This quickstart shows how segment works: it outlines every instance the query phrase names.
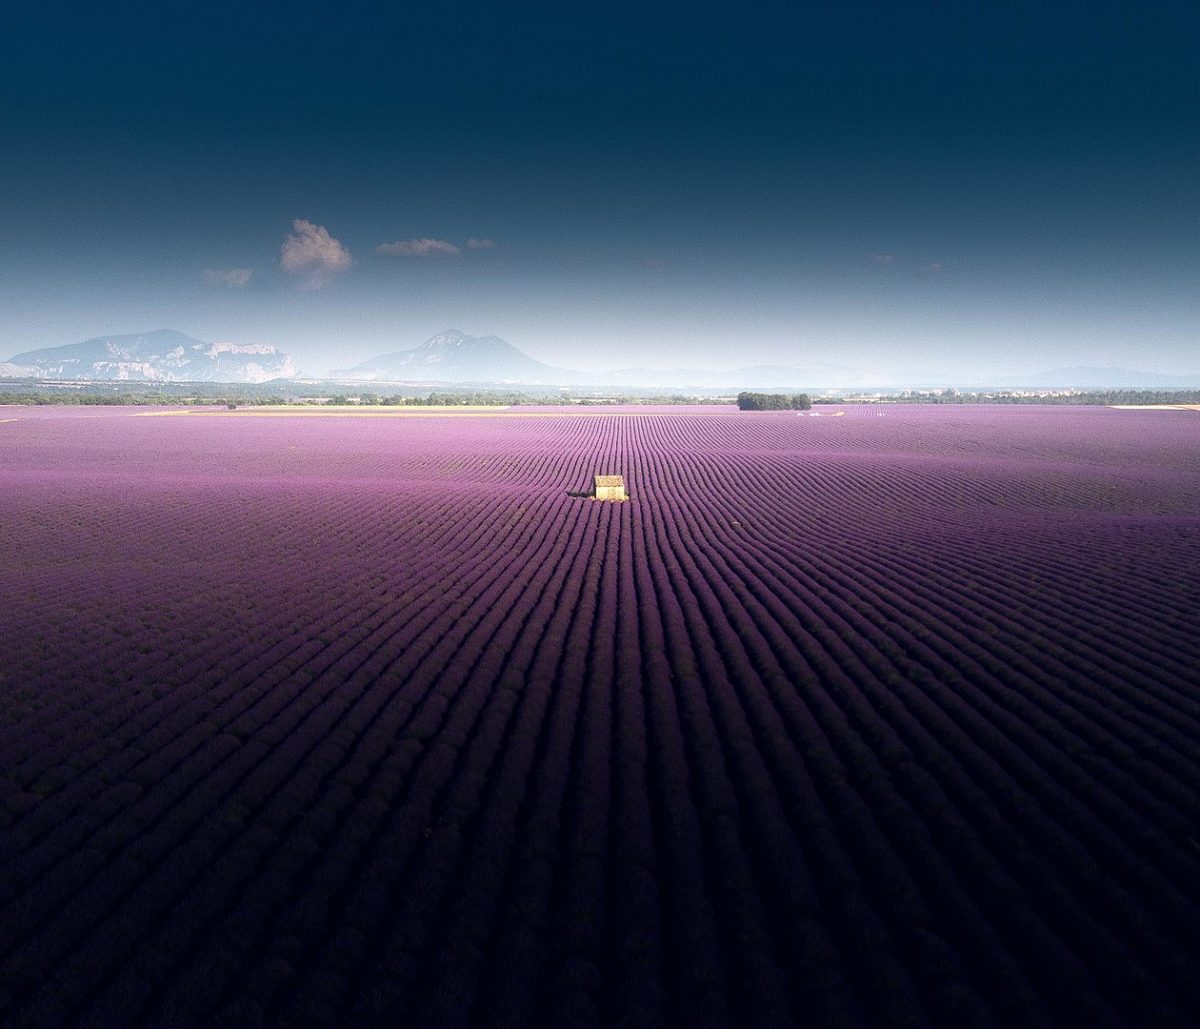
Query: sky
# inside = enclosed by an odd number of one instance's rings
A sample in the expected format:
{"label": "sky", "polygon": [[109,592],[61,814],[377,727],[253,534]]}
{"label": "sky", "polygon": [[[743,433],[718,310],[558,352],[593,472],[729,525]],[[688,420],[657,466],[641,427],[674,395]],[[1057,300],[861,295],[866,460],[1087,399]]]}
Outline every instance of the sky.
{"label": "sky", "polygon": [[416,345],[445,328],[500,336],[546,363],[586,370],[832,363],[895,379],[934,374],[969,382],[1066,366],[1120,366],[1158,373],[1200,372],[1200,17],[1194,3],[1048,3],[424,4],[86,3],[8,3],[0,17],[0,356],[110,334],[172,328],[204,340],[276,344],[310,375]]}

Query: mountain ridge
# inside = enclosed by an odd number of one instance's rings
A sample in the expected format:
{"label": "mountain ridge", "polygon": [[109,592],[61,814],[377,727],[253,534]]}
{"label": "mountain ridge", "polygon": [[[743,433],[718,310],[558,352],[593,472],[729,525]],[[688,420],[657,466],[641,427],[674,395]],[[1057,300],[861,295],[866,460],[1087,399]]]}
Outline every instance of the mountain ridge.
{"label": "mountain ridge", "polygon": [[513,383],[517,384],[554,384],[584,381],[587,377],[537,361],[498,336],[473,337],[455,329],[448,329],[435,335],[416,348],[383,354],[348,368],[331,370],[330,377],[370,381]]}
{"label": "mountain ridge", "polygon": [[21,352],[0,365],[0,375],[7,377],[101,381],[196,381],[242,383],[257,383],[296,376],[296,369],[290,356],[269,344],[206,343],[172,329],[158,329],[150,332],[101,336],[79,342]]}
{"label": "mountain ridge", "polygon": [[[422,384],[460,384],[685,390],[893,389],[947,387],[966,389],[1053,389],[1192,388],[1200,386],[1200,374],[1163,374],[1116,367],[1076,366],[1031,373],[988,376],[987,384],[954,380],[944,375],[905,376],[902,383],[892,375],[820,361],[768,364],[724,369],[635,367],[603,372],[582,372],[554,366],[531,357],[499,336],[471,336],[456,329],[445,329],[414,348],[386,353],[328,373],[328,380]],[[147,332],[101,336],[79,342],[25,351],[0,364],[0,377],[56,380],[163,382],[203,381],[254,384],[299,376],[291,357],[270,344],[206,343],[169,328]]]}

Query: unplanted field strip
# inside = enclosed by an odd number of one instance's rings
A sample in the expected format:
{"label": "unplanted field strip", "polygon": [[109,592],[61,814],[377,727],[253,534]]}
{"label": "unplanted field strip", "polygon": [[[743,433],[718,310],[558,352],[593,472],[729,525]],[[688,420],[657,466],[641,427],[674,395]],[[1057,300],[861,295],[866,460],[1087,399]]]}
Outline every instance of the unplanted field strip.
{"label": "unplanted field strip", "polygon": [[742,413],[735,410],[691,410],[681,407],[678,411],[648,410],[643,411],[583,410],[568,408],[552,411],[525,411],[487,406],[475,407],[465,405],[461,407],[429,407],[389,410],[359,410],[311,408],[236,410],[180,410],[135,412],[137,417],[268,417],[272,418],[296,416],[303,417],[360,417],[377,418],[400,417],[505,417],[528,418],[585,417],[638,417],[730,415]]}
{"label": "unplanted field strip", "polygon": [[1112,409],[1123,410],[1185,410],[1200,411],[1200,404],[1148,404],[1144,405],[1130,404],[1123,405],[1109,405]]}

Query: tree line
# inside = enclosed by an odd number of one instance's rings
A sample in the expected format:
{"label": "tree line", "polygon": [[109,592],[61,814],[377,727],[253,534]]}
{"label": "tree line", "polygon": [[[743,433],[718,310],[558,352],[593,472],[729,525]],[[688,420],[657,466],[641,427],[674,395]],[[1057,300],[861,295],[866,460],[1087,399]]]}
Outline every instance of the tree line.
{"label": "tree line", "polygon": [[[981,391],[963,392],[951,389],[936,391],[906,391],[885,397],[886,402],[916,404],[1071,405],[1088,406],[1176,404],[1200,404],[1200,389],[1160,390],[1140,389],[1068,390],[1044,393],[1020,391]],[[854,403],[853,397],[829,402]]]}
{"label": "tree line", "polygon": [[743,391],[737,395],[737,405],[740,410],[747,411],[788,410],[809,410],[812,406],[812,400],[809,394],[804,393],[796,394],[774,394],[750,392]]}

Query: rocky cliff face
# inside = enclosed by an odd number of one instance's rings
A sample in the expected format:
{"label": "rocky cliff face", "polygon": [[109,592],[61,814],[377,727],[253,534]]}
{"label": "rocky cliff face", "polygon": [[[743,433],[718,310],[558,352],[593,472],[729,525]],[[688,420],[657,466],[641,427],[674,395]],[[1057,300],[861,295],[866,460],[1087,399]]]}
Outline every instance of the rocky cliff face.
{"label": "rocky cliff face", "polygon": [[242,345],[226,342],[206,343],[171,330],[161,330],[149,333],[100,337],[77,343],[19,353],[0,366],[0,376],[113,381],[196,381],[254,383],[295,376],[296,370],[290,356],[269,345]]}

